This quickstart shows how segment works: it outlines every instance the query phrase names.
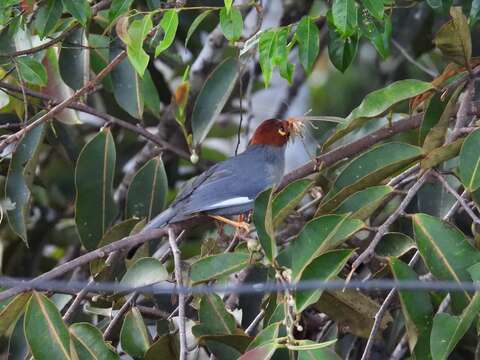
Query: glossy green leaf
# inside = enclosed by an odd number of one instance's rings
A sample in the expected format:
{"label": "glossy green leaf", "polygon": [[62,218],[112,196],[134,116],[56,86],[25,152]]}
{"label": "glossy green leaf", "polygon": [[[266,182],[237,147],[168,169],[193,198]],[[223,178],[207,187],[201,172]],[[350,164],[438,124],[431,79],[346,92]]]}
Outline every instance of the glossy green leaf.
{"label": "glossy green leaf", "polygon": [[336,247],[364,226],[362,221],[354,219],[350,219],[346,216],[342,215],[326,215],[314,219],[307,223],[298,236],[286,250],[290,257],[292,274],[292,279],[297,280],[301,278],[303,272],[312,261],[327,251]]}
{"label": "glossy green leaf", "polygon": [[270,262],[273,262],[277,254],[277,249],[274,230],[272,210],[272,199],[273,193],[272,189],[267,189],[258,195],[255,200],[254,207],[253,221],[256,227],[257,232],[260,244]]}
{"label": "glossy green leaf", "polygon": [[141,89],[142,95],[144,102],[145,107],[154,115],[158,117],[162,106],[160,100],[159,93],[148,69],[147,68],[141,81]]}
{"label": "glossy green leaf", "polygon": [[161,157],[157,157],[150,160],[142,167],[138,171],[135,175],[128,189],[126,204],[126,211],[127,217],[146,218],[148,222],[165,208],[168,191],[168,186],[167,177]]}
{"label": "glossy green leaf", "polygon": [[[352,254],[352,250],[343,249],[341,250],[333,250],[324,253],[312,261],[304,270],[299,281],[301,282],[306,281],[326,281],[335,278],[345,265]],[[302,312],[304,310],[310,305],[318,301],[322,293],[322,290],[310,290],[308,291],[300,291],[296,293],[295,302],[296,300],[296,309],[298,313]]]}
{"label": "glossy green leaf", "polygon": [[362,0],[362,2],[365,7],[372,16],[379,20],[382,20],[384,15],[384,1],[382,0]]}
{"label": "glossy green leaf", "polygon": [[299,56],[300,62],[307,73],[311,71],[319,53],[320,44],[319,43],[320,39],[319,32],[318,28],[312,18],[308,16],[304,16],[300,21],[298,25],[296,33],[296,37],[298,42],[299,52]]}
{"label": "glossy green leaf", "polygon": [[387,185],[380,185],[378,186],[373,186],[357,192],[351,195],[342,202],[334,211],[336,214],[349,214],[353,218],[357,218],[363,220],[371,216],[374,211],[383,203],[385,199],[394,189]]}
{"label": "glossy green leaf", "polygon": [[134,20],[130,25],[128,29],[128,35],[129,41],[127,45],[127,52],[128,58],[136,71],[142,78],[149,62],[149,57],[143,48],[143,43],[153,26],[151,16],[148,15],[138,20]]}
{"label": "glossy green leaf", "polygon": [[368,119],[378,117],[384,113],[397,103],[417,96],[434,88],[431,83],[413,79],[407,79],[395,82],[382,89],[377,90],[370,93],[362,100],[361,104],[350,113],[346,119],[345,123],[339,124],[334,134],[325,142],[324,146],[328,146],[344,136],[351,131],[365,123]]}
{"label": "glossy green leaf", "polygon": [[450,61],[452,61],[462,66],[466,66],[469,64],[472,54],[472,47],[470,30],[466,16],[464,15],[461,6],[450,7],[450,14],[453,19],[443,25],[437,33],[434,40],[435,45],[439,48],[443,55]]}
{"label": "glossy green leaf", "polygon": [[202,282],[215,279],[241,270],[250,264],[250,253],[234,252],[232,253],[225,253],[203,257],[191,265],[190,276],[191,281],[194,283]]}
{"label": "glossy green leaf", "polygon": [[289,184],[277,194],[274,196],[272,203],[272,209],[274,227],[280,225],[286,217],[300,202],[311,187],[312,187],[313,183],[310,179],[301,179],[293,182]]}
{"label": "glossy green leaf", "polygon": [[[430,347],[430,332],[432,325],[434,310],[428,292],[405,290],[399,290],[399,295],[406,326],[409,344],[411,350],[417,358],[426,359],[430,357],[429,351]],[[399,260],[394,258],[390,258],[390,268],[395,279],[399,281],[411,281],[418,280],[418,274],[406,264]]]}
{"label": "glossy green leaf", "polygon": [[47,73],[45,68],[40,62],[36,61],[33,57],[27,56],[23,56],[16,59],[20,78],[24,81],[31,84],[43,86],[47,84]]}
{"label": "glossy green leaf", "polygon": [[215,294],[210,294],[201,296],[199,314],[200,325],[196,325],[192,328],[193,334],[198,337],[204,335],[223,335],[234,334],[236,329],[236,323],[234,317],[225,308],[225,306],[221,298]]}
{"label": "glossy green leaf", "polygon": [[10,333],[13,331],[14,327],[18,320],[23,314],[25,312],[26,306],[32,294],[28,292],[26,293],[22,293],[18,295],[9,301],[0,311],[0,336],[9,337]]}
{"label": "glossy green leaf", "polygon": [[422,149],[408,144],[392,142],[379,145],[371,149],[355,158],[344,168],[335,181],[331,189],[318,209],[316,215],[327,213],[334,209],[345,199],[356,192],[369,186],[376,185],[381,181],[396,173],[415,160],[421,157],[423,153]]}
{"label": "glossy green leaf", "polygon": [[422,122],[419,129],[419,145],[423,145],[426,137],[430,130],[438,123],[447,104],[447,101],[442,100],[441,94],[434,94],[427,103],[427,107],[424,113],[423,117]]}
{"label": "glossy green leaf", "polygon": [[62,0],[65,9],[84,26],[85,26],[88,20],[91,16],[91,11],[89,2],[86,0]]}
{"label": "glossy green leaf", "polygon": [[151,338],[146,327],[141,314],[138,308],[134,307],[126,314],[120,334],[120,342],[123,350],[135,359],[142,359],[150,346],[151,342]]}
{"label": "glossy green leaf", "polygon": [[[117,104],[127,112],[134,118],[141,119],[143,115],[144,105],[144,100],[142,94],[141,78],[140,77],[131,64],[128,59],[125,59],[114,68],[111,73],[112,83],[113,81],[114,96]],[[123,50],[121,46],[121,40],[117,38],[111,45],[110,50],[110,61]]]}
{"label": "glossy green leaf", "polygon": [[267,360],[271,359],[275,352],[280,346],[277,342],[271,342],[255,348],[248,351],[238,358],[238,360]]}
{"label": "glossy green leaf", "polygon": [[273,73],[273,58],[275,49],[276,33],[272,30],[267,30],[260,35],[258,48],[259,50],[259,62],[262,72],[264,80],[265,87],[268,87]]}
{"label": "glossy green leaf", "polygon": [[[435,217],[425,214],[416,214],[412,217],[416,242],[421,255],[427,267],[435,277],[441,280],[446,280],[458,282],[469,281],[470,277],[467,269],[474,264],[480,261],[480,253],[474,248],[470,244],[464,235],[457,229],[451,225]],[[457,312],[461,311],[467,304],[471,300],[471,296],[465,292],[456,292],[451,294],[454,310]]]}
{"label": "glossy green leaf", "polygon": [[298,360],[339,360],[342,358],[332,350],[324,348],[312,348],[316,345],[318,345],[318,343],[308,340],[303,341],[306,345],[310,345],[311,348],[298,350]]}
{"label": "glossy green leaf", "polygon": [[433,322],[433,326],[430,338],[430,348],[432,356],[434,360],[442,360],[447,359],[450,354],[468,330],[477,317],[480,310],[480,293],[477,292],[469,304],[459,316],[454,316],[447,313],[442,313],[436,314]]}
{"label": "glossy green leaf", "polygon": [[386,233],[382,238],[380,242],[375,249],[375,253],[377,256],[386,258],[389,257],[393,257],[397,258],[402,256],[412,249],[416,248],[414,240],[410,237],[402,233],[394,232]]}
{"label": "glossy green leaf", "polygon": [[80,154],[76,165],[75,174],[76,197],[75,208],[75,220],[82,243],[85,248],[91,250],[95,248],[115,217],[117,212],[116,204],[113,199],[113,179],[115,171],[116,152],[113,138],[109,129],[106,128],[101,131],[91,140],[85,145]]}
{"label": "glossy green leaf", "polygon": [[[18,143],[11,159],[7,175],[5,191],[6,195],[15,206],[13,209],[7,210],[7,216],[9,224],[12,230],[27,244],[27,223],[30,206],[32,185],[38,160],[39,153],[44,136],[44,126],[43,124],[28,132]],[[34,120],[45,113],[41,112],[31,119]]]}
{"label": "glossy green leaf", "polygon": [[339,71],[344,72],[351,64],[356,56],[359,42],[358,40],[358,36],[355,34],[350,37],[346,38],[342,38],[339,34],[335,32],[334,26],[329,21],[328,25],[329,27],[328,38],[328,46],[329,58],[332,63]]}
{"label": "glossy green leaf", "polygon": [[112,360],[119,359],[119,357],[110,346],[105,343],[103,336],[100,330],[94,326],[88,323],[76,323],[71,325],[69,329],[77,353],[80,359],[85,360]]}
{"label": "glossy green leaf", "polygon": [[232,6],[233,0],[224,0],[224,4],[225,8],[227,11],[228,12],[229,12]]}
{"label": "glossy green leaf", "polygon": [[122,15],[129,11],[130,7],[133,2],[133,0],[112,0],[112,1],[109,12],[109,18],[111,22],[112,22]]}
{"label": "glossy green leaf", "polygon": [[324,342],[314,342],[309,340],[303,341],[305,340],[301,340],[296,344],[288,344],[287,342],[286,347],[290,350],[298,351],[307,350],[312,350],[321,349],[332,345],[337,341],[336,339]]}
{"label": "glossy green leaf", "polygon": [[140,259],[131,266],[127,271],[121,281],[122,286],[139,287],[146,286],[167,280],[169,277],[168,272],[163,264],[157,259],[150,257],[146,257]]}
{"label": "glossy green leaf", "polygon": [[77,90],[83,87],[89,79],[90,71],[90,54],[88,48],[89,45],[83,28],[78,28],[70,33],[66,38],[64,44],[66,45],[61,48],[59,59],[59,71],[64,82],[73,89]]}
{"label": "glossy green leaf", "polygon": [[468,136],[464,142],[460,152],[459,165],[459,175],[462,182],[466,188],[471,192],[477,190],[480,186],[480,155],[478,151],[480,144],[480,130],[476,130]]}
{"label": "glossy green leaf", "polygon": [[211,14],[213,10],[207,10],[202,12],[194,19],[189,28],[185,39],[185,48],[188,48],[188,44],[191,37],[199,26],[207,16]]}
{"label": "glossy green leaf", "polygon": [[336,28],[343,37],[349,37],[353,35],[357,30],[357,24],[358,12],[357,7],[354,0],[333,0],[332,9],[333,22]]}
{"label": "glossy green leaf", "polygon": [[277,322],[270,324],[260,331],[256,336],[250,343],[247,349],[247,351],[261,346],[265,344],[273,342],[278,337],[279,331],[281,324],[281,322]]}
{"label": "glossy green leaf", "polygon": [[227,58],[215,68],[206,80],[197,98],[193,109],[191,121],[192,125],[193,145],[195,147],[202,143],[213,125],[217,117],[222,110],[234,88],[238,75],[238,64],[235,58]]}
{"label": "glossy green leaf", "polygon": [[461,92],[463,87],[459,86],[454,92],[447,103],[442,114],[438,119],[438,120],[430,129],[426,135],[423,145],[424,151],[428,153],[434,149],[440,147],[445,143],[445,139],[447,134],[450,123],[450,118],[455,112],[457,100]]}
{"label": "glossy green leaf", "polygon": [[390,43],[392,28],[390,17],[386,17],[383,26],[371,21],[367,18],[363,23],[362,30],[362,35],[369,39],[372,44],[375,48],[380,56],[384,59],[388,58],[390,54]]}
{"label": "glossy green leaf", "polygon": [[241,12],[236,8],[231,8],[229,12],[225,7],[220,10],[220,24],[222,31],[227,39],[232,42],[236,41],[241,37],[243,29],[243,20]]}
{"label": "glossy green leaf", "polygon": [[70,336],[67,328],[64,323],[58,310],[54,304],[44,295],[33,291],[32,296],[27,306],[24,322],[25,335],[34,358],[39,360],[46,359],[70,360]]}
{"label": "glossy green leaf", "polygon": [[176,32],[178,27],[179,20],[177,11],[173,9],[164,12],[163,16],[159,24],[164,33],[164,37],[157,46],[155,50],[155,57],[157,57],[164,51],[171,46],[174,41]]}
{"label": "glossy green leaf", "polygon": [[63,5],[62,1],[56,0],[47,0],[39,9],[35,17],[35,27],[38,32],[41,39],[42,39],[51,34],[55,30],[57,26],[63,11]]}

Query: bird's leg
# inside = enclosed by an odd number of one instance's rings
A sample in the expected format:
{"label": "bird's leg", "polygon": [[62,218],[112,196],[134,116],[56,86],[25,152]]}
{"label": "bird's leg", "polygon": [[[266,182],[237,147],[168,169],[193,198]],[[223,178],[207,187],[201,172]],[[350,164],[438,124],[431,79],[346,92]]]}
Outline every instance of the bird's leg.
{"label": "bird's leg", "polygon": [[248,223],[245,222],[240,220],[241,221],[236,221],[226,218],[222,216],[216,215],[208,215],[211,217],[221,222],[225,223],[234,227],[237,229],[241,229],[247,232],[249,231],[249,227]]}

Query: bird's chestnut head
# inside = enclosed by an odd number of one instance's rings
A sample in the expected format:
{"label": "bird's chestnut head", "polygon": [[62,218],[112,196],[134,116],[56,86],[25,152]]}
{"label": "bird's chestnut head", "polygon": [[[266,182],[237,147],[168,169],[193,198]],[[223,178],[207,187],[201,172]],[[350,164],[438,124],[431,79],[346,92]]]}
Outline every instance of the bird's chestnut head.
{"label": "bird's chestnut head", "polygon": [[288,141],[292,132],[292,124],[287,120],[269,119],[264,121],[258,126],[253,135],[248,145],[256,145],[256,144],[277,146],[280,147],[285,145]]}

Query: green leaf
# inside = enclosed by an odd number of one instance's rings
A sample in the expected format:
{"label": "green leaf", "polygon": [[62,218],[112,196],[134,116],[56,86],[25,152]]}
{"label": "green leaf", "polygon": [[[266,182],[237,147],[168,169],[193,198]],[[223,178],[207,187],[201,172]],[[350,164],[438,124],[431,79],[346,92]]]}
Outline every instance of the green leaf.
{"label": "green leaf", "polygon": [[267,360],[271,359],[275,352],[280,346],[277,342],[271,342],[264,345],[255,348],[248,351],[238,358],[238,360]]}
{"label": "green leaf", "polygon": [[427,107],[424,113],[421,125],[419,131],[419,145],[423,145],[426,137],[430,130],[438,123],[441,116],[444,111],[447,104],[447,101],[442,100],[441,94],[434,94],[427,103]]}
{"label": "green leaf", "polygon": [[446,15],[452,4],[453,0],[427,0],[428,5],[433,9],[441,13]]}
{"label": "green leaf", "polygon": [[159,116],[160,110],[162,105],[161,104],[159,94],[148,69],[147,68],[141,81],[141,88],[142,96],[144,100],[144,103],[146,107],[151,113],[157,117]]}
{"label": "green leaf", "polygon": [[[108,37],[96,34],[89,34],[88,38],[88,42],[91,48],[89,52],[90,56],[90,63],[91,69],[94,73],[98,74],[102,69],[106,67],[109,61],[109,50],[110,40]],[[103,79],[102,83],[108,91],[113,92],[113,88],[111,76],[110,74]]]}
{"label": "green leaf", "polygon": [[[416,358],[426,359],[430,357],[429,350],[430,345],[429,336],[432,325],[434,310],[428,292],[405,290],[399,290],[399,295],[406,326],[410,350],[415,354]],[[394,258],[390,258],[390,265],[394,278],[399,281],[409,281],[418,280],[418,274],[406,264],[399,260]]]}
{"label": "green leaf", "polygon": [[109,16],[110,22],[112,22],[122,15],[129,11],[131,5],[133,1],[134,0],[113,0],[111,4],[109,12]]}
{"label": "green leaf", "polygon": [[234,334],[236,329],[236,323],[234,317],[225,308],[225,306],[221,298],[215,294],[210,294],[208,295],[202,295],[200,302],[200,307],[198,315],[199,316],[200,324],[196,325],[192,328],[193,334],[198,337],[204,335],[217,335]]}
{"label": "green leaf", "polygon": [[[12,156],[8,170],[5,191],[6,195],[15,206],[14,209],[7,210],[7,216],[9,224],[12,230],[27,244],[27,221],[29,213],[31,197],[31,191],[39,154],[44,135],[44,126],[43,124],[28,131],[19,142]],[[30,120],[33,121],[45,114],[44,112],[40,112]]]}
{"label": "green leaf", "polygon": [[281,326],[281,322],[277,322],[270,324],[267,326],[257,334],[255,338],[251,341],[247,349],[247,351],[261,346],[268,343],[275,341],[278,336],[280,327]]}
{"label": "green leaf", "polygon": [[[470,277],[467,269],[474,264],[480,261],[480,253],[474,248],[470,244],[466,238],[461,232],[451,225],[435,217],[425,214],[415,214],[412,219],[414,228],[415,238],[420,253],[426,265],[435,277],[441,280],[446,280],[458,282],[466,281],[470,281]],[[452,304],[456,312],[462,311],[472,297],[466,292],[455,292],[451,294],[452,298]]]}
{"label": "green leaf", "polygon": [[416,248],[414,240],[410,237],[402,233],[394,232],[386,233],[382,238],[380,242],[375,249],[375,253],[377,256],[386,258],[389,257],[393,257],[397,258],[402,256],[412,249]]}
{"label": "green leaf", "polygon": [[197,283],[219,278],[226,275],[237,272],[249,265],[250,261],[250,253],[234,252],[232,253],[226,253],[203,257],[191,265],[190,278],[193,283]]}
{"label": "green leaf", "polygon": [[26,308],[26,306],[32,294],[28,292],[26,293],[22,293],[18,295],[12,299],[0,310],[0,336],[5,337],[9,337],[13,330],[15,325],[20,317],[22,316]]}
{"label": "green leaf", "polygon": [[355,158],[344,168],[335,181],[329,193],[325,196],[324,200],[318,209],[316,215],[327,213],[334,209],[345,199],[356,192],[365,188],[376,184],[401,170],[423,155],[422,149],[408,144],[395,142],[382,144],[362,154]]}
{"label": "green leaf", "polygon": [[312,350],[321,349],[332,345],[338,340],[336,339],[324,342],[316,342],[308,340],[305,341],[303,340],[298,341],[298,344],[288,344],[287,342],[286,347],[290,350],[298,351],[307,350]]}
{"label": "green leaf", "polygon": [[231,42],[233,42],[237,40],[241,37],[243,29],[243,20],[241,12],[236,8],[231,8],[229,12],[225,7],[220,10],[220,24],[222,31],[227,39]]}
{"label": "green leaf", "polygon": [[384,15],[384,1],[382,0],[362,0],[362,2],[365,7],[372,16],[379,20],[382,20]]}
{"label": "green leaf", "polygon": [[336,214],[349,214],[350,217],[363,220],[371,216],[374,211],[380,206],[388,195],[394,190],[391,186],[383,185],[370,187],[355,193],[351,195],[342,202],[334,211]]}
{"label": "green leaf", "polygon": [[38,32],[41,40],[42,39],[49,35],[55,30],[58,25],[61,16],[63,11],[63,5],[62,1],[56,0],[47,0],[39,9],[35,17],[35,27]]}
{"label": "green leaf", "polygon": [[158,45],[155,50],[155,57],[157,57],[164,51],[171,46],[175,38],[175,36],[178,26],[179,21],[177,12],[175,9],[171,9],[164,12],[164,14],[159,24],[164,33],[164,37],[163,38]]}
{"label": "green leaf", "polygon": [[314,219],[307,223],[298,236],[286,250],[287,254],[290,256],[292,275],[292,279],[299,281],[303,272],[312,261],[329,250],[334,248],[355,233],[361,229],[364,225],[362,221],[354,219],[350,219],[346,216],[340,215],[326,215]]}
{"label": "green leaf", "polygon": [[128,58],[135,69],[140,76],[143,77],[145,70],[148,65],[149,59],[148,55],[143,48],[143,43],[145,39],[151,30],[153,26],[151,16],[147,15],[141,19],[133,21],[130,25],[128,29],[128,33],[129,41],[127,45],[127,52]]}
{"label": "green leaf", "polygon": [[462,13],[462,8],[456,6],[450,8],[450,14],[452,19],[441,27],[434,40],[435,45],[440,49],[445,58],[462,66],[466,66],[468,69],[472,54],[472,47],[470,30],[466,16]]}
{"label": "green leaf", "polygon": [[265,87],[268,87],[270,81],[273,73],[273,58],[275,49],[276,33],[272,30],[267,30],[260,35],[259,43],[258,47],[259,51],[259,61],[262,72],[264,79]]}
{"label": "green leaf", "polygon": [[34,291],[27,307],[24,322],[25,335],[34,359],[63,359],[70,360],[70,336],[58,310],[54,304],[45,296]]}
{"label": "green leaf", "polygon": [[91,250],[95,249],[100,240],[105,233],[112,222],[115,218],[117,211],[116,205],[113,199],[113,179],[115,171],[116,152],[113,138],[109,129],[106,128],[101,131],[91,140],[85,145],[80,154],[76,165],[75,174],[76,197],[75,208],[75,220],[82,244],[86,249]]}
{"label": "green leaf", "polygon": [[179,359],[179,354],[178,344],[175,338],[170,334],[159,337],[151,346],[146,353],[144,359],[147,360],[156,360],[160,359],[165,360],[175,360]]}
{"label": "green leaf", "polygon": [[188,43],[191,37],[196,30],[206,17],[211,14],[213,10],[207,10],[202,12],[194,19],[189,28],[185,39],[185,48],[188,48]]}
{"label": "green leaf", "polygon": [[344,38],[352,36],[357,30],[357,25],[358,11],[354,0],[333,0],[332,8],[332,12],[333,22],[335,26],[340,33]]}
{"label": "green leaf", "polygon": [[385,20],[382,28],[377,24],[369,19],[364,20],[362,24],[362,35],[369,39],[372,44],[375,48],[382,59],[386,59],[390,54],[390,46],[389,44],[391,36],[392,28],[390,17],[387,17]]}
{"label": "green leaf", "polygon": [[337,33],[335,31],[333,27],[329,24],[328,41],[328,46],[329,58],[332,63],[339,71],[344,72],[350,66],[354,59],[356,55],[359,41],[357,35],[352,35],[351,37],[343,38]]}
{"label": "green leaf", "polygon": [[480,186],[480,155],[478,151],[480,144],[480,129],[473,132],[466,138],[460,151],[459,166],[459,175],[462,182],[466,188],[471,192],[477,190]]}
{"label": "green leaf", "polygon": [[254,210],[253,219],[257,232],[260,244],[270,262],[274,262],[277,254],[277,250],[274,231],[272,211],[272,197],[273,193],[272,189],[267,189],[258,195],[254,203]]}
{"label": "green leaf", "polygon": [[301,179],[293,182],[289,184],[277,194],[275,196],[272,202],[272,206],[273,222],[274,226],[280,225],[286,217],[300,202],[308,191],[313,185],[312,181],[308,179]]}
{"label": "green leaf", "polygon": [[460,316],[455,316],[445,313],[436,314],[433,322],[433,326],[430,338],[430,348],[432,356],[434,360],[441,360],[446,359],[469,329],[476,318],[480,310],[480,293],[477,292],[469,304],[464,310]]}
{"label": "green leaf", "polygon": [[127,193],[126,208],[127,217],[146,218],[148,222],[156,215],[160,213],[165,208],[168,191],[168,186],[167,177],[163,163],[159,156],[150,160],[142,167],[138,171],[135,175],[130,185]]}
{"label": "green leaf", "polygon": [[41,63],[37,61],[32,57],[26,56],[21,57],[17,58],[18,69],[20,78],[28,83],[36,85],[45,86],[47,83],[47,73],[45,67]]}
{"label": "green leaf", "polygon": [[296,37],[298,41],[299,51],[299,56],[300,62],[307,73],[311,71],[319,53],[319,32],[318,28],[312,18],[308,16],[303,16],[298,25],[296,33]]}
{"label": "green leaf", "polygon": [[[144,100],[142,94],[141,78],[128,60],[129,59],[125,59],[113,69],[111,73],[114,91],[114,96],[117,104],[127,112],[134,118],[141,119],[143,115],[144,105]],[[110,60],[117,56],[123,50],[121,46],[121,41],[117,38],[110,47]]]}
{"label": "green leaf", "polygon": [[135,287],[141,287],[146,286],[167,280],[169,277],[168,272],[163,264],[157,259],[149,257],[145,257],[140,259],[133,264],[127,271],[123,277],[120,283],[124,286]]}
{"label": "green leaf", "polygon": [[232,6],[233,0],[224,0],[224,5],[227,12],[229,12]]}
{"label": "green leaf", "polygon": [[232,58],[227,58],[215,68],[206,80],[195,102],[191,118],[193,138],[193,146],[196,147],[203,142],[218,116],[222,110],[234,88],[238,75],[238,64],[236,59]]}
{"label": "green leaf", "polygon": [[133,307],[126,315],[123,324],[120,335],[120,342],[123,350],[135,359],[142,359],[150,346],[151,342],[151,339],[140,312],[137,307]]}
{"label": "green leaf", "polygon": [[424,141],[423,148],[425,152],[429,152],[432,150],[441,146],[445,143],[445,139],[448,129],[450,122],[450,117],[454,114],[457,100],[461,92],[463,87],[459,86],[454,92],[447,103],[443,112],[436,123],[431,127],[426,136]]}
{"label": "green leaf", "polygon": [[341,360],[341,357],[334,352],[334,351],[329,349],[321,348],[314,349],[313,346],[319,344],[309,340],[302,340],[307,345],[311,345],[312,348],[308,349],[298,350],[298,360],[318,360],[316,359],[325,360]]}
{"label": "green leaf", "polygon": [[421,169],[427,169],[435,167],[457,156],[464,142],[465,138],[460,138],[453,142],[434,149],[427,154],[421,162]]}
{"label": "green leaf", "polygon": [[90,5],[87,0],[62,0],[65,8],[67,12],[68,12],[75,18],[84,26],[85,26],[88,20],[91,16],[91,12]]}
{"label": "green leaf", "polygon": [[112,360],[119,359],[119,356],[104,342],[102,333],[98,328],[88,323],[76,323],[71,325],[69,329],[77,353],[80,359],[85,360]]}
{"label": "green leaf", "polygon": [[90,73],[90,68],[88,44],[84,28],[78,28],[70,33],[66,38],[64,43],[67,46],[62,46],[59,57],[59,71],[64,82],[73,89],[77,90],[83,87],[89,79]]}
{"label": "green leaf", "polygon": [[478,20],[480,13],[480,0],[473,0],[471,6],[469,17],[469,23],[470,27],[473,27]]}
{"label": "green leaf", "polygon": [[360,105],[351,112],[346,119],[345,123],[339,124],[335,133],[325,142],[324,146],[328,146],[337,140],[341,138],[354,129],[362,125],[370,118],[378,117],[384,113],[397,103],[414,97],[433,89],[434,87],[431,83],[413,79],[408,79],[395,82],[384,88],[369,93],[363,100]]}
{"label": "green leaf", "polygon": [[[301,282],[316,281],[325,281],[334,279],[343,268],[354,251],[345,249],[346,250],[334,250],[326,252],[315,259],[307,266],[303,272],[299,281]],[[300,291],[296,293],[295,302],[296,300],[296,311],[299,313],[306,309],[310,305],[316,303],[320,297],[323,291],[321,290],[310,290],[308,291]]]}

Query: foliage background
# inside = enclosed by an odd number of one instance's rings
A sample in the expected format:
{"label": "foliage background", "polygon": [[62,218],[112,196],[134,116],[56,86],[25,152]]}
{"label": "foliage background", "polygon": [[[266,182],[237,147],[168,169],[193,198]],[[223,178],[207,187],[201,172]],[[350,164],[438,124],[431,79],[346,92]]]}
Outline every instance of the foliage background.
{"label": "foliage background", "polygon": [[[272,294],[223,292],[186,296],[151,294],[134,288],[156,283],[173,290],[176,285],[269,283],[294,284],[311,280],[364,280],[379,279],[468,282],[478,281],[479,169],[478,90],[478,62],[480,1],[425,0],[239,1],[81,0],[4,0],[0,5],[0,209],[0,283],[6,287],[0,294],[0,351],[4,358],[68,359],[165,358],[269,359],[472,358],[479,355],[477,320],[480,303],[478,293],[435,291],[338,290],[278,291]],[[243,150],[255,126],[268,117],[295,117],[305,122],[304,137],[289,145],[286,175],[276,192],[265,191],[256,200],[251,233],[240,235],[227,226],[222,232],[211,221],[187,222],[168,234],[166,229],[137,234],[143,225],[169,204],[183,184],[212,164]],[[11,279],[34,279],[22,288],[12,286]],[[109,285],[107,290],[86,288],[95,282]]]}

